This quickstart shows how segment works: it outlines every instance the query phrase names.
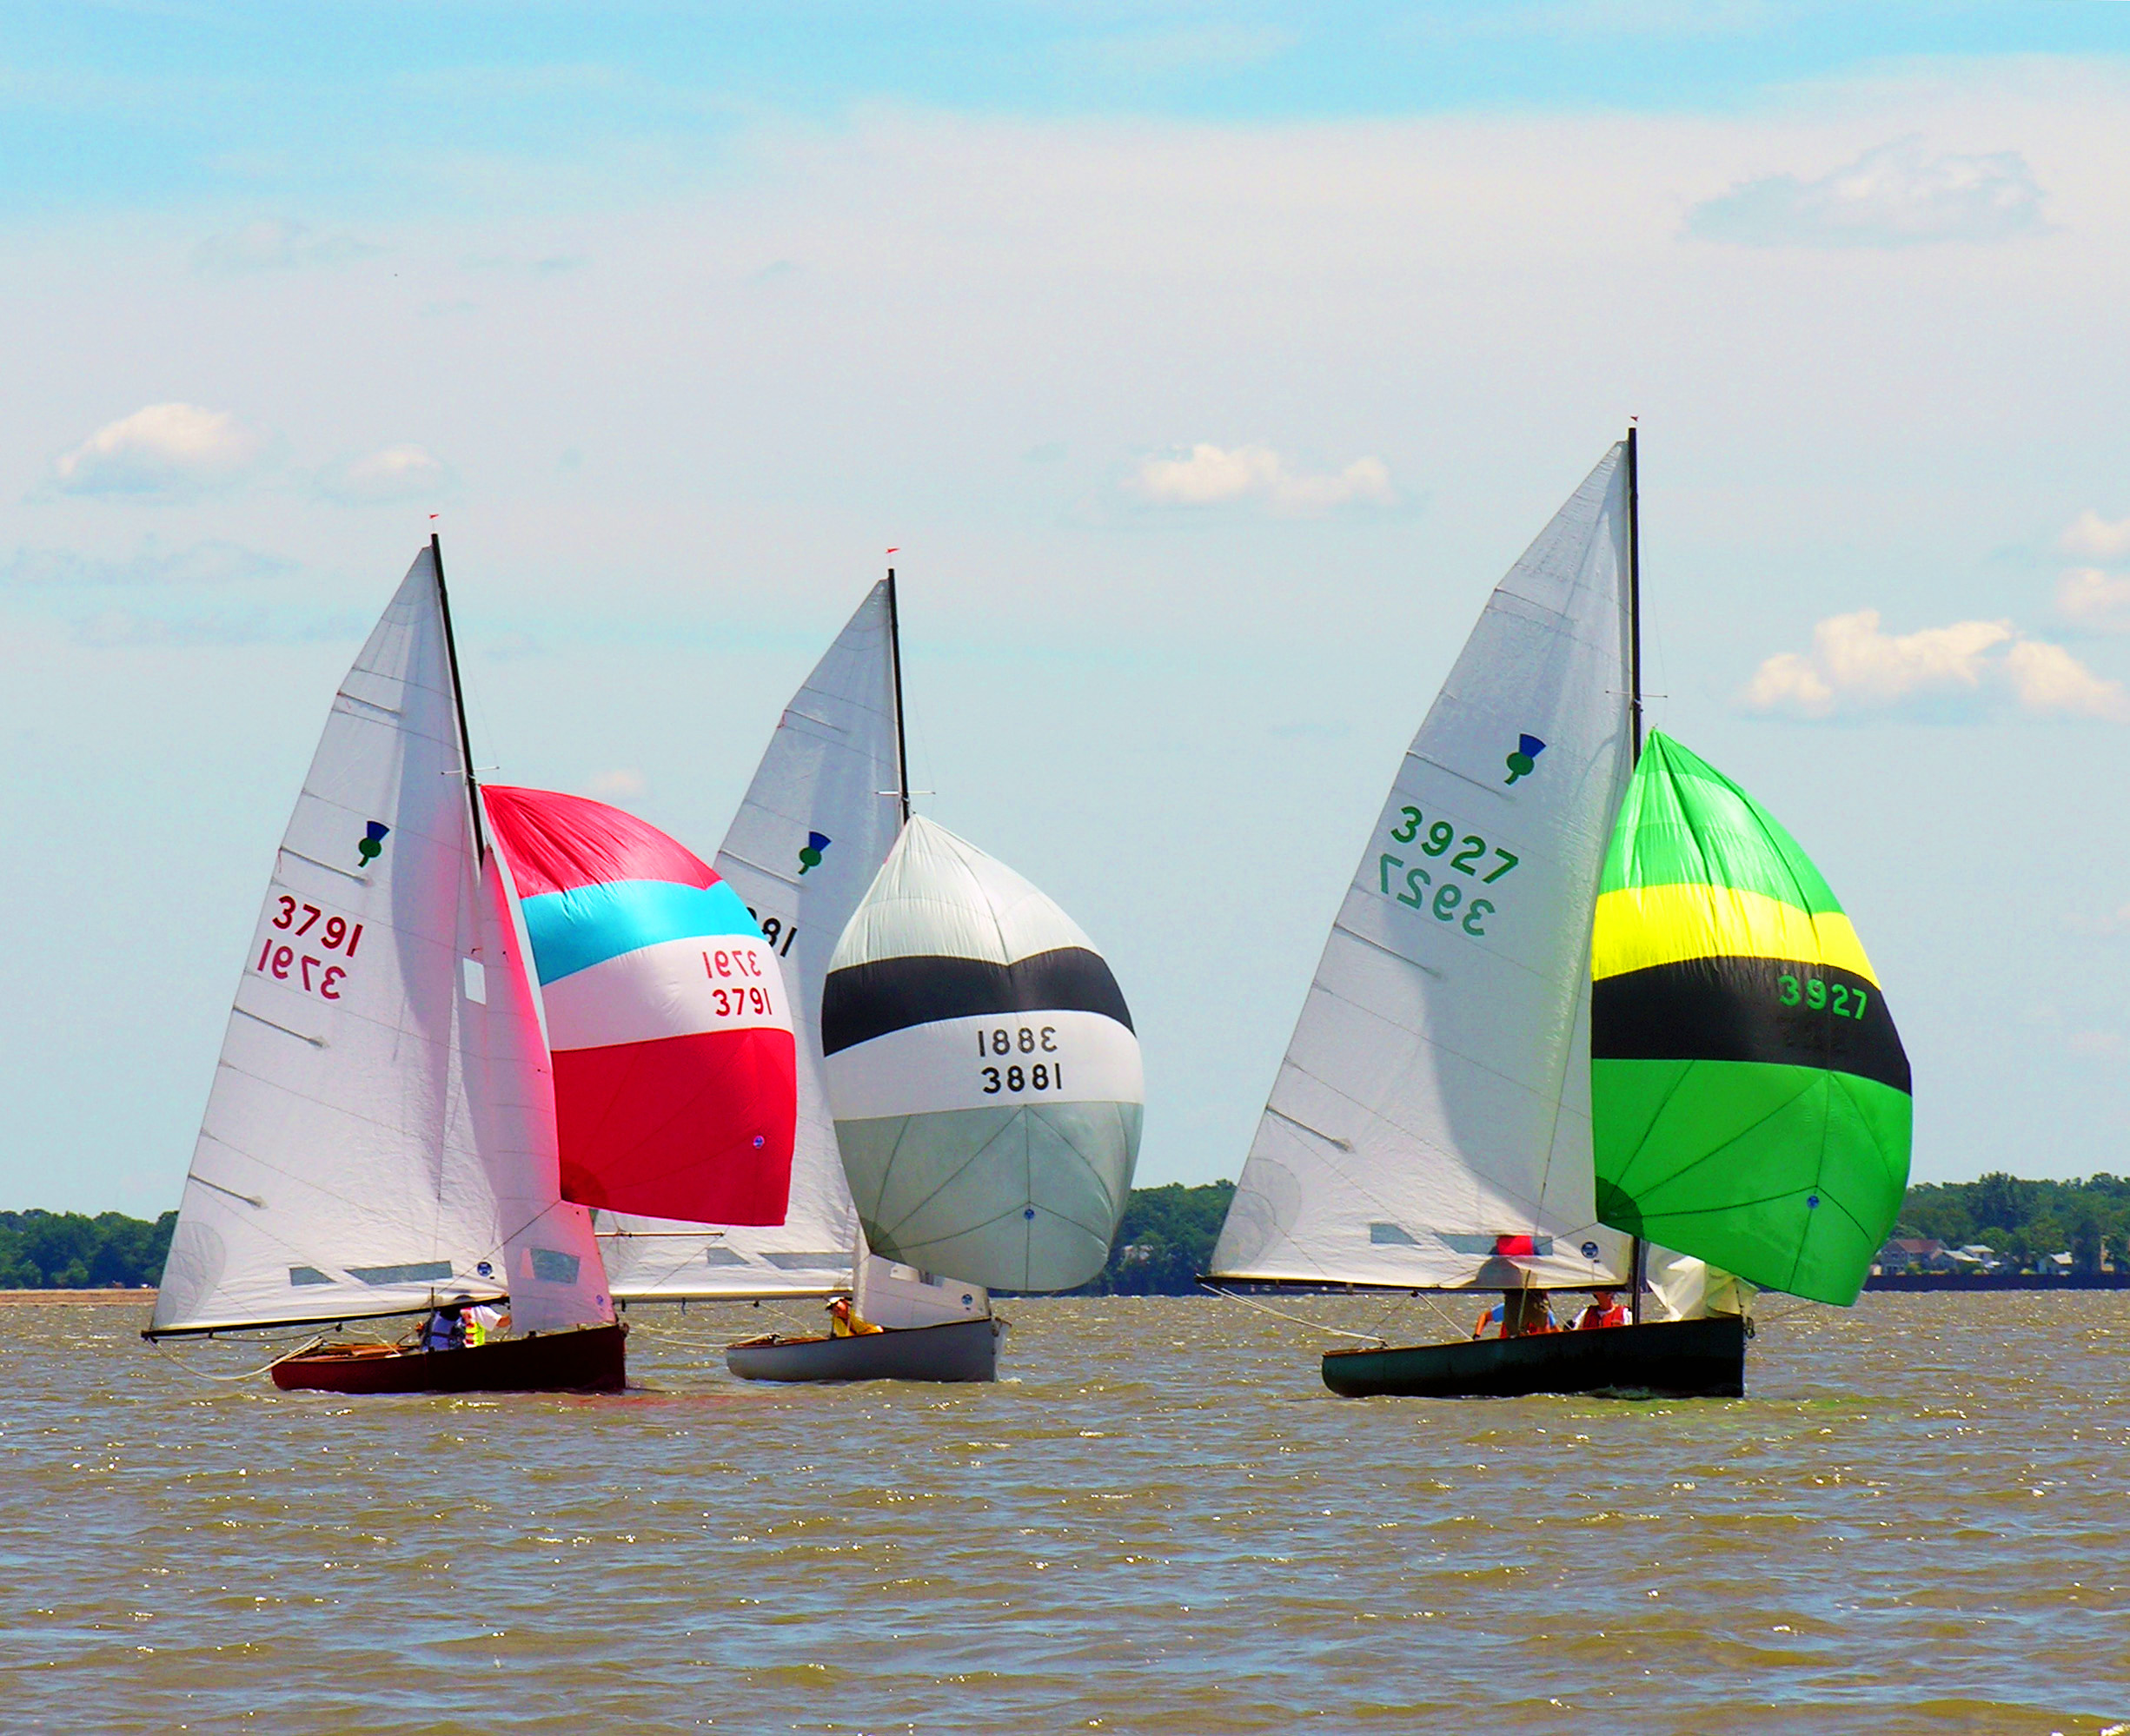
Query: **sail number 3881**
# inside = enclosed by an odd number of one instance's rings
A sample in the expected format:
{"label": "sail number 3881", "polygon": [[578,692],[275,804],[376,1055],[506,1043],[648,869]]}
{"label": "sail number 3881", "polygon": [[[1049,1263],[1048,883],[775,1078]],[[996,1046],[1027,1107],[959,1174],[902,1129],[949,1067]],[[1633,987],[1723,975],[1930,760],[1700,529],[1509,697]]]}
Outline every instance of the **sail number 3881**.
{"label": "sail number 3881", "polygon": [[[983,1095],[1013,1094],[1063,1089],[1062,1063],[1057,1059],[1032,1058],[979,1066]],[[1047,1025],[1040,1027],[996,1028],[977,1031],[979,1057],[1039,1057],[1057,1055],[1056,1028]]]}

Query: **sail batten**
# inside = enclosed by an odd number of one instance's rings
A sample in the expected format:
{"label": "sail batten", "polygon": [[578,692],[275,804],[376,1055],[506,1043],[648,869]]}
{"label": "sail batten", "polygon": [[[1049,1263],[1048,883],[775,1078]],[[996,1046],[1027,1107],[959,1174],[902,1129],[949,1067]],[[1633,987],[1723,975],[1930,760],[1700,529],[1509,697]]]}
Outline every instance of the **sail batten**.
{"label": "sail batten", "polygon": [[1500,583],[1405,755],[1336,919],[1250,1152],[1213,1260],[1213,1275],[1255,1282],[1341,1282],[1409,1289],[1569,1285],[1609,1282],[1626,1269],[1626,1238],[1599,1223],[1591,1185],[1589,1070],[1590,923],[1613,816],[1629,772],[1628,481],[1623,446],[1609,453]]}

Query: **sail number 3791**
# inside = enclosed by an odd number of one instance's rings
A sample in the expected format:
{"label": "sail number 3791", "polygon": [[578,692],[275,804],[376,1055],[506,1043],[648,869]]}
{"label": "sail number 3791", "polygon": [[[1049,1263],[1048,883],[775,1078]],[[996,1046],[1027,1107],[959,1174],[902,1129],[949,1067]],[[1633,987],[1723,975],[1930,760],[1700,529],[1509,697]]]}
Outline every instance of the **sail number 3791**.
{"label": "sail number 3791", "polygon": [[[348,975],[345,964],[311,953],[303,947],[282,943],[269,932],[254,970],[328,1000],[341,999],[340,985]],[[317,905],[303,903],[287,894],[275,899],[281,908],[269,926],[322,951],[339,953],[342,961],[352,960],[361,940],[364,926],[337,915],[328,916]]]}
{"label": "sail number 3791", "polygon": [[[1386,851],[1379,855],[1379,886],[1383,893],[1415,910],[1423,911],[1473,937],[1484,938],[1483,921],[1497,908],[1491,900],[1480,897],[1468,899],[1461,884],[1446,880],[1437,886],[1427,867],[1408,864],[1406,858]],[[1420,809],[1408,805],[1400,810],[1403,823],[1390,832],[1391,841],[1417,847],[1423,855],[1438,860],[1449,857],[1443,866],[1471,878],[1478,885],[1491,885],[1503,879],[1517,865],[1520,858],[1473,833],[1461,834],[1452,822],[1438,818],[1422,834],[1424,818]]]}

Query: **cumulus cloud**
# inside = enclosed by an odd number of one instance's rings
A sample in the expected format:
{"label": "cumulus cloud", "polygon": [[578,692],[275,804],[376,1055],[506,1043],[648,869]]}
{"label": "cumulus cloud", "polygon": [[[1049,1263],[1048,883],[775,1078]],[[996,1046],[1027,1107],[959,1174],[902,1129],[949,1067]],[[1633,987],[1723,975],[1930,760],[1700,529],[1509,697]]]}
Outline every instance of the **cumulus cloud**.
{"label": "cumulus cloud", "polygon": [[2113,573],[2097,567],[2067,569],[2060,579],[2055,597],[2056,612],[2065,621],[2089,632],[2107,633],[2130,632],[2130,575]]}
{"label": "cumulus cloud", "polygon": [[2062,552],[2103,560],[2130,554],[2130,517],[2111,522],[2101,519],[2098,513],[2088,507],[2062,533],[2058,544]]}
{"label": "cumulus cloud", "polygon": [[2095,675],[2063,647],[2024,637],[2007,620],[1970,620],[1902,635],[1888,634],[1875,609],[1828,618],[1816,626],[1808,653],[1782,653],[1763,661],[1741,697],[1748,710],[1815,721],[1875,714],[1961,715],[2007,701],[2034,715],[2130,721],[2130,696],[2120,684]]}
{"label": "cumulus cloud", "polygon": [[1941,242],[1995,242],[2039,231],[2045,227],[2041,209],[2044,195],[2023,156],[2010,151],[1973,156],[1928,154],[1920,137],[1908,137],[1881,146],[1815,181],[1782,174],[1742,182],[1689,210],[1685,232],[1699,239],[1755,246],[1890,247]]}
{"label": "cumulus cloud", "polygon": [[301,222],[285,219],[260,219],[230,232],[209,237],[195,249],[194,262],[196,268],[208,272],[241,273],[328,266],[376,254],[383,249],[348,236],[319,236]]}
{"label": "cumulus cloud", "polygon": [[1201,507],[1235,503],[1254,499],[1282,513],[1317,513],[1353,505],[1390,506],[1397,500],[1385,466],[1375,457],[1360,458],[1338,473],[1301,474],[1291,469],[1278,454],[1261,445],[1247,445],[1230,449],[1203,442],[1193,446],[1188,457],[1150,457],[1143,460],[1125,485],[1131,492],[1154,504]]}
{"label": "cumulus cloud", "polygon": [[327,467],[317,479],[318,490],[329,499],[348,505],[376,504],[436,498],[448,492],[455,479],[449,468],[423,447],[412,443],[391,446],[362,457],[345,460]]}
{"label": "cumulus cloud", "polygon": [[187,494],[231,485],[253,472],[267,455],[266,438],[230,414],[174,401],[149,406],[103,427],[55,461],[55,480],[61,492],[79,494]]}

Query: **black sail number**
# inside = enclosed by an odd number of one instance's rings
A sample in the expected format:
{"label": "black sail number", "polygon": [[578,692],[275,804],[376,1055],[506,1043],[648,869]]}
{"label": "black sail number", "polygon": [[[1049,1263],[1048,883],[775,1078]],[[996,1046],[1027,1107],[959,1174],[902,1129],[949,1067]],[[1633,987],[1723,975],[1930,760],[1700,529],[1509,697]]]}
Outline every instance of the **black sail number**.
{"label": "black sail number", "polygon": [[979,1056],[988,1061],[979,1069],[983,1096],[1020,1095],[1062,1090],[1063,1076],[1056,1026],[1003,1025],[981,1028],[977,1031]]}

